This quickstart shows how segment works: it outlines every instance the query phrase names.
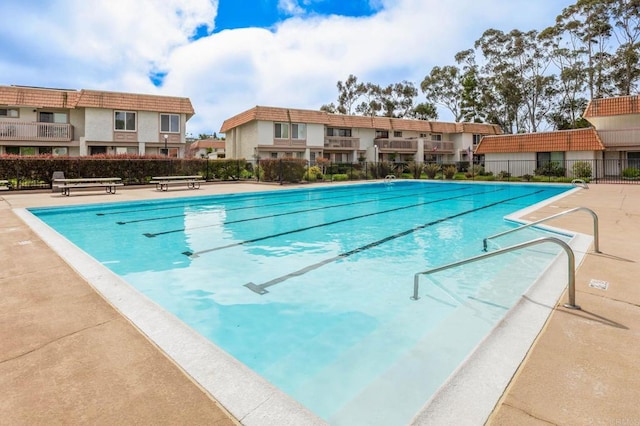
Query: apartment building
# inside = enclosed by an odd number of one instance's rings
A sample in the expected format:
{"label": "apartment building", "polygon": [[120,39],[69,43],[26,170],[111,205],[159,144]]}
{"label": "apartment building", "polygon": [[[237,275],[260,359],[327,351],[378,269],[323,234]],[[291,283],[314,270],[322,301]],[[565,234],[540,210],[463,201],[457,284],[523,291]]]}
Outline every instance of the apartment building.
{"label": "apartment building", "polygon": [[186,156],[186,123],[195,113],[189,98],[89,90],[77,90],[16,86],[0,86],[0,154],[33,155],[48,154],[56,156],[79,156],[101,154],[152,154],[182,157]]}
{"label": "apartment building", "polygon": [[224,121],[220,131],[226,135],[226,157],[231,158],[302,158],[314,162],[320,157],[335,162],[351,163],[361,161],[434,161],[445,163],[471,160],[470,154],[483,136],[501,134],[500,126],[474,123],[452,123],[431,121],[332,114],[320,111],[260,106],[256,106]]}

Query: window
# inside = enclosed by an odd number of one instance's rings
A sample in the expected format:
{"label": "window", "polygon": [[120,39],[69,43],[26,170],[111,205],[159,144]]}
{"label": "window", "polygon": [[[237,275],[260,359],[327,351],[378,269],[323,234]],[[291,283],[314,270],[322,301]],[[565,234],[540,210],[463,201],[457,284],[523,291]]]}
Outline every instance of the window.
{"label": "window", "polygon": [[474,146],[480,143],[481,138],[482,140],[483,135],[479,134],[473,134],[473,144]]}
{"label": "window", "polygon": [[289,127],[288,123],[274,123],[275,138],[282,139],[288,139],[289,137]]}
{"label": "window", "polygon": [[388,138],[389,136],[389,132],[386,130],[376,130],[376,134],[375,138]]}
{"label": "window", "polygon": [[46,123],[60,123],[67,124],[67,113],[55,112],[48,112],[40,111],[39,114],[39,122]]}
{"label": "window", "polygon": [[272,152],[271,151],[270,156],[273,159],[277,159],[278,157],[278,156],[277,152]]}
{"label": "window", "polygon": [[336,128],[327,128],[327,136],[346,137],[351,137],[352,135],[352,129],[348,129],[340,128],[342,129]]}
{"label": "window", "polygon": [[427,136],[427,134],[425,133],[420,133],[419,136],[421,138],[426,138]]}
{"label": "window", "polygon": [[6,154],[11,155],[20,155],[20,147],[14,146],[6,146],[5,149]]}
{"label": "window", "polygon": [[180,133],[180,116],[176,114],[160,114],[160,132]]}
{"label": "window", "polygon": [[294,139],[306,139],[306,125],[304,124],[300,124],[295,123],[291,124],[291,138]]}
{"label": "window", "polygon": [[402,131],[394,131],[394,137],[397,138],[401,138],[402,136]]}
{"label": "window", "polygon": [[438,141],[442,141],[442,134],[432,134],[431,136],[431,140]]}
{"label": "window", "polygon": [[18,109],[0,108],[0,117],[14,118],[18,118],[19,116],[19,111]]}
{"label": "window", "polygon": [[115,111],[115,130],[124,131],[136,131],[136,112],[120,111]]}

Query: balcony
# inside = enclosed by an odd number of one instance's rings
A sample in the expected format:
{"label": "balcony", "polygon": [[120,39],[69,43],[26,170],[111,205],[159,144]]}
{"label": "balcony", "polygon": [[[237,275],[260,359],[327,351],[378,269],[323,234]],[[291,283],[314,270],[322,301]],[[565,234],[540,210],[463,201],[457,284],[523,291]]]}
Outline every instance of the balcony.
{"label": "balcony", "polygon": [[273,145],[275,146],[284,147],[306,147],[306,139],[274,139]]}
{"label": "balcony", "polygon": [[350,137],[330,136],[326,136],[324,142],[324,148],[332,150],[342,150],[351,151],[359,149],[360,142],[360,138]]}
{"label": "balcony", "polygon": [[608,148],[617,147],[640,147],[640,128],[632,128],[634,129],[610,130],[598,130],[597,132],[604,146]]}
{"label": "balcony", "polygon": [[396,139],[380,138],[376,138],[374,141],[378,148],[380,153],[415,153],[417,150],[417,140],[413,139]]}
{"label": "balcony", "polygon": [[436,152],[444,154],[454,154],[454,143],[450,141],[446,141],[424,140],[424,152],[425,154],[429,153]]}
{"label": "balcony", "polygon": [[41,141],[64,142],[69,142],[73,140],[73,127],[69,124],[32,122],[10,121],[0,121],[0,140],[5,141]]}

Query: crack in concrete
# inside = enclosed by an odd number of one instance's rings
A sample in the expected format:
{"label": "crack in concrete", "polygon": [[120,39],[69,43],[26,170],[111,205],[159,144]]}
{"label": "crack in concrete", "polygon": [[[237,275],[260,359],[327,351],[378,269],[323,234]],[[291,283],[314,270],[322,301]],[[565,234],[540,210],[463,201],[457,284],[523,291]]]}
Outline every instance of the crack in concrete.
{"label": "crack in concrete", "polygon": [[528,411],[505,402],[503,402],[503,405],[507,406],[522,413],[527,416],[538,421],[540,421],[550,425],[556,425],[556,423],[547,420],[532,414]]}
{"label": "crack in concrete", "polygon": [[47,342],[26,352],[4,360],[0,360],[0,364],[2,364],[23,357],[40,350],[54,343],[72,336],[83,332],[90,329],[96,328],[113,321],[113,319],[109,319],[109,320],[80,329],[59,337],[53,340]]}

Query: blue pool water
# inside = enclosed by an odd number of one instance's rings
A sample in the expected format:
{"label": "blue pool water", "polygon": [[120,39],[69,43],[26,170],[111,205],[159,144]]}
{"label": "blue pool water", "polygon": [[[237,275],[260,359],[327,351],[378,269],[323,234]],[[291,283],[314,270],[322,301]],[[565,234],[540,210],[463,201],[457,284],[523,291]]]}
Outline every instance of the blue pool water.
{"label": "blue pool water", "polygon": [[[502,217],[566,191],[568,186],[475,184],[399,181],[371,184],[72,207],[31,209],[33,214],[181,320],[332,424],[404,424],[411,418],[499,320],[558,253],[557,247],[536,248],[479,262],[422,279],[419,301],[411,301],[414,273],[481,253],[483,238],[516,226]],[[498,241],[503,245],[538,237],[542,231],[529,228]]]}

